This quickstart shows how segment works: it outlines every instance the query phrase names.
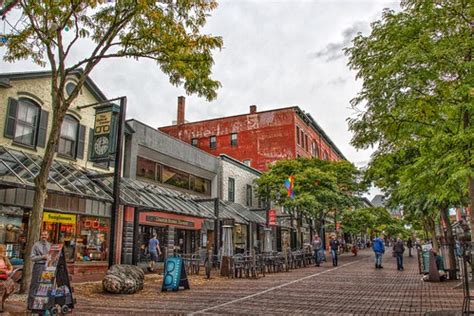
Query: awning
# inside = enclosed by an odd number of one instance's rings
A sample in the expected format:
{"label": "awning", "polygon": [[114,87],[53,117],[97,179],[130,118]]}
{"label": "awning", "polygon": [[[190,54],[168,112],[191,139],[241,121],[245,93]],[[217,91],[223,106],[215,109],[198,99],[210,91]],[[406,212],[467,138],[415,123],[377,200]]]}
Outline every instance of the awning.
{"label": "awning", "polygon": [[[70,163],[65,163],[57,160],[53,160],[48,180],[47,189],[49,191],[61,194],[67,194],[84,198],[93,199],[108,202],[112,202],[112,197],[99,186],[89,179],[86,173],[80,168]],[[18,187],[35,190],[35,186],[34,179],[39,173],[42,160],[42,157],[17,150],[10,149],[0,146],[0,187],[9,188],[18,188]]]}

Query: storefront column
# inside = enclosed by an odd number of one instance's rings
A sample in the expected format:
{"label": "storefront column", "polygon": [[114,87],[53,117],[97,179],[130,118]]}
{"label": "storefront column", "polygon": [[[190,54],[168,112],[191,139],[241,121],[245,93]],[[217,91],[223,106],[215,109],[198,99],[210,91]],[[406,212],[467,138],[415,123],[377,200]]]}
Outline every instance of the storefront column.
{"label": "storefront column", "polygon": [[175,245],[175,240],[176,228],[171,226],[169,226],[168,229],[168,244],[166,245],[167,249],[167,254],[166,252],[165,257],[172,256]]}

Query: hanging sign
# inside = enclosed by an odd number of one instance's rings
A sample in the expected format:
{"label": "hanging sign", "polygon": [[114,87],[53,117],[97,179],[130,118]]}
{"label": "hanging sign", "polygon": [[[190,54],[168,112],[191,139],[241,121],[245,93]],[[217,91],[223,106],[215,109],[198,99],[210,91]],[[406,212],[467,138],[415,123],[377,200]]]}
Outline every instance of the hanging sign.
{"label": "hanging sign", "polygon": [[275,209],[272,209],[268,210],[268,225],[271,226],[277,226],[277,218],[276,211]]}
{"label": "hanging sign", "polygon": [[93,132],[90,160],[96,162],[103,162],[110,161],[115,153],[117,135],[118,119],[119,107],[113,104],[111,105],[101,106],[96,108],[94,131]]}

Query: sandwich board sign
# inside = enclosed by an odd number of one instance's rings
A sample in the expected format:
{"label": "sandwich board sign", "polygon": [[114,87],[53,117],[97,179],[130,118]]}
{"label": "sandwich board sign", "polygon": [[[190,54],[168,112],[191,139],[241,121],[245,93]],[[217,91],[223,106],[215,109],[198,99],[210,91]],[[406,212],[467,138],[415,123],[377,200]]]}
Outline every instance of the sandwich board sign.
{"label": "sandwich board sign", "polygon": [[170,257],[165,260],[163,279],[162,291],[178,291],[180,287],[186,289],[190,289],[186,271],[183,263],[183,259],[180,257]]}

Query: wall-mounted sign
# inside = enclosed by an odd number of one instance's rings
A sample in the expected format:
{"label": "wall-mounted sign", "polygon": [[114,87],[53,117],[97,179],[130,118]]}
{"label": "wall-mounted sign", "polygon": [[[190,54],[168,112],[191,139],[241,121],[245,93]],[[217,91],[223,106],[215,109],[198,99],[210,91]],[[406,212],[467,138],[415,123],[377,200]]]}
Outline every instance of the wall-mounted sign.
{"label": "wall-mounted sign", "polygon": [[57,213],[48,212],[44,212],[43,215],[43,221],[46,222],[58,223],[67,224],[76,224],[76,215],[71,214]]}
{"label": "wall-mounted sign", "polygon": [[271,226],[277,226],[277,216],[276,211],[275,209],[272,209],[268,210],[268,225]]}
{"label": "wall-mounted sign", "polygon": [[94,131],[92,141],[90,160],[96,162],[110,161],[115,153],[116,141],[117,134],[119,106],[113,104],[109,105],[103,106],[96,108]]}

